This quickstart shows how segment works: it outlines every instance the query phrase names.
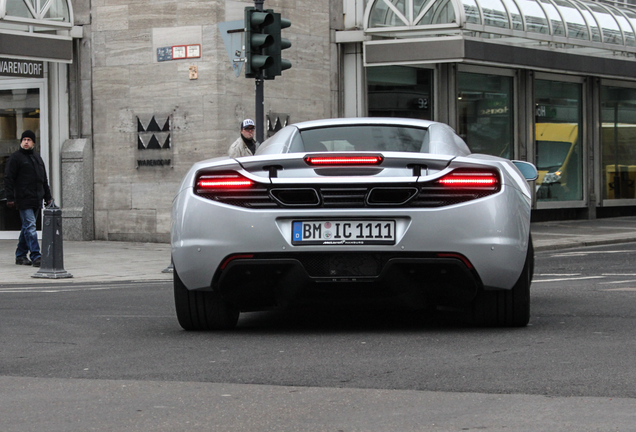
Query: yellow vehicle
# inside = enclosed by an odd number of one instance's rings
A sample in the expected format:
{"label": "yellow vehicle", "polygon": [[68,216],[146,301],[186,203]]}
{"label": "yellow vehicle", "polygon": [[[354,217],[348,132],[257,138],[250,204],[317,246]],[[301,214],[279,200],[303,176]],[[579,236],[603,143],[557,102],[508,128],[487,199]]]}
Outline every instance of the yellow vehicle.
{"label": "yellow vehicle", "polygon": [[620,123],[602,123],[602,134],[603,164],[605,179],[605,184],[604,199],[631,199],[636,198],[636,191],[635,187],[636,179],[636,149],[636,125]]}
{"label": "yellow vehicle", "polygon": [[537,190],[537,199],[544,200],[573,200],[582,198],[581,177],[581,155],[578,128],[578,123],[537,123],[535,127],[536,153],[536,165],[539,175],[536,182]]}

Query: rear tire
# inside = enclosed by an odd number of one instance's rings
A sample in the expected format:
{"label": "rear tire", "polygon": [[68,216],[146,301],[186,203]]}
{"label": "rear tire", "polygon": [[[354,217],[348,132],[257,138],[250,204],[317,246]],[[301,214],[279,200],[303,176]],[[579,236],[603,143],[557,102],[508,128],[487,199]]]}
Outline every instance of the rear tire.
{"label": "rear tire", "polygon": [[511,290],[487,291],[481,291],[473,303],[473,320],[475,324],[483,326],[506,327],[524,327],[528,324],[530,317],[530,287],[534,269],[534,251],[531,237],[530,236],[527,254],[523,270],[518,280]]}
{"label": "rear tire", "polygon": [[173,271],[173,276],[175,303],[176,312],[178,321],[182,328],[189,331],[212,330],[227,330],[232,329],[236,326],[239,316],[239,310],[226,302],[217,292],[203,291],[192,291],[188,290],[181,280],[175,267]]}

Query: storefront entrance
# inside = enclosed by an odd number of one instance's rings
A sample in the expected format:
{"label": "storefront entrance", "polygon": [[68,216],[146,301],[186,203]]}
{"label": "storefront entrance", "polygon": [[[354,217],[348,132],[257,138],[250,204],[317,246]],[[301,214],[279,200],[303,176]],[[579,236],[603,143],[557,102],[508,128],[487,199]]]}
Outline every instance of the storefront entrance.
{"label": "storefront entrance", "polygon": [[[40,118],[46,116],[41,111],[46,105],[44,101],[45,96],[43,80],[5,80],[1,80],[0,85],[0,239],[17,239],[21,225],[19,214],[15,209],[7,208],[7,202],[4,181],[5,168],[10,155],[19,149],[19,139],[23,131],[28,129],[34,131],[37,137],[35,149],[42,157],[47,167],[47,174],[51,175],[48,165],[48,135],[41,126]],[[38,221],[38,230],[40,230],[41,217]]]}

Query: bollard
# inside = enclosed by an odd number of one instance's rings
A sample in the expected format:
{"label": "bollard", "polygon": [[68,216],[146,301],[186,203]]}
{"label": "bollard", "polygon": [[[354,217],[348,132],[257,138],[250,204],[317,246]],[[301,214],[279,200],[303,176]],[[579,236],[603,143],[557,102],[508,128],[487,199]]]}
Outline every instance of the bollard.
{"label": "bollard", "polygon": [[174,269],[174,266],[172,256],[171,257],[171,261],[169,266],[163,270],[162,269],[162,273],[173,273]]}
{"label": "bollard", "polygon": [[62,213],[60,208],[53,202],[44,209],[44,218],[42,230],[41,265],[39,271],[31,276],[35,278],[50,278],[54,279],[61,278],[72,278],[73,275],[64,270],[63,261],[63,246],[62,223]]}

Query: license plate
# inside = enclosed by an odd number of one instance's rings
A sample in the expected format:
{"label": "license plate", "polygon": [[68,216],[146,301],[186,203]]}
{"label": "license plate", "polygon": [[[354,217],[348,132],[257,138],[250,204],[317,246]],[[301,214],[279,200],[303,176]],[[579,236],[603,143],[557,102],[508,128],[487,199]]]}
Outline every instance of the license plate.
{"label": "license plate", "polygon": [[293,221],[292,226],[292,244],[297,245],[352,245],[395,244],[395,220],[346,220],[314,221],[310,220],[308,221]]}

